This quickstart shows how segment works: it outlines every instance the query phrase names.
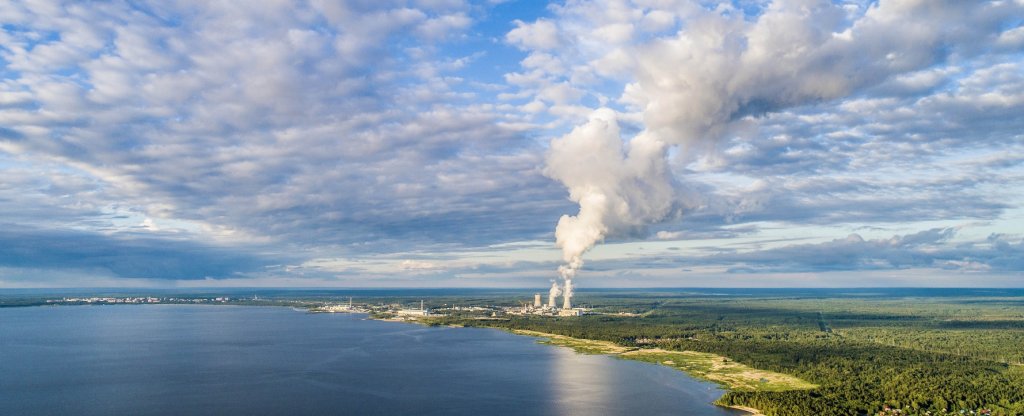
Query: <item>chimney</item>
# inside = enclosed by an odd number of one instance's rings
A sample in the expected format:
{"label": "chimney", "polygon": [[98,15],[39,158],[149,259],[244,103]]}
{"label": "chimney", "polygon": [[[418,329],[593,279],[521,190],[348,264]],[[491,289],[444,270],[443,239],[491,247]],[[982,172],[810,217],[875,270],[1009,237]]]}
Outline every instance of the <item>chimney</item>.
{"label": "chimney", "polygon": [[565,279],[565,286],[563,292],[563,298],[564,300],[562,309],[571,309],[572,307],[571,305],[572,287],[571,279]]}

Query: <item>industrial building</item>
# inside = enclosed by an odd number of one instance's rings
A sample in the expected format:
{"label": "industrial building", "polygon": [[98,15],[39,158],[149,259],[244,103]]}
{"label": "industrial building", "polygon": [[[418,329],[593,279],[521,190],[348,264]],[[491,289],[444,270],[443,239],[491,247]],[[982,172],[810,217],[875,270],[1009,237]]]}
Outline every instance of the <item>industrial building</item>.
{"label": "industrial building", "polygon": [[[553,282],[549,291],[548,302],[545,304],[542,303],[542,297],[540,293],[535,293],[532,304],[524,303],[522,307],[518,308],[506,308],[505,312],[510,314],[521,315],[571,316],[580,316],[584,314],[584,310],[580,308],[573,308],[571,298],[573,295],[573,288],[571,280],[566,280],[563,286],[559,286],[557,282]],[[558,307],[558,297],[562,297],[562,301],[561,308]]]}
{"label": "industrial building", "polygon": [[429,316],[430,312],[425,309],[423,300],[421,300],[419,309],[401,309],[396,312],[398,316]]}

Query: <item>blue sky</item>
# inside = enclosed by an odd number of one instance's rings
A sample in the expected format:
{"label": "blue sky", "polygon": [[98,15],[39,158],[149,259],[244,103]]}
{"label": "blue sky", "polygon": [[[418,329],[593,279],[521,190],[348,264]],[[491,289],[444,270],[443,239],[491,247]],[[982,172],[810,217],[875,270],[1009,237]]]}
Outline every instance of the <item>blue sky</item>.
{"label": "blue sky", "polygon": [[1024,287],[1024,1],[998,1],[655,1],[274,0],[261,2],[12,0],[0,3],[0,287],[547,287],[561,264],[581,258],[577,287],[777,287],[922,286]]}

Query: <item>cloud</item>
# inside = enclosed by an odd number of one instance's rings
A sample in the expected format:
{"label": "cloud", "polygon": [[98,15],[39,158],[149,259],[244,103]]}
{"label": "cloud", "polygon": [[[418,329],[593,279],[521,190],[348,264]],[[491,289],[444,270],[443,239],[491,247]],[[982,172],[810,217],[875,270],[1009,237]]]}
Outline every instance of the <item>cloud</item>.
{"label": "cloud", "polygon": [[[531,111],[554,85],[590,92],[562,100],[547,111],[567,124],[578,124],[570,133],[552,141],[547,172],[568,188],[570,199],[581,206],[577,216],[563,216],[556,230],[556,244],[562,248],[569,278],[580,268],[582,254],[608,237],[638,237],[636,231],[669,218],[667,208],[676,197],[676,178],[633,174],[628,169],[634,158],[620,150],[606,158],[604,149],[654,144],[656,160],[674,153],[697,182],[717,170],[735,177],[771,175],[748,186],[710,191],[709,203],[690,207],[726,221],[776,221],[825,224],[865,221],[912,221],[963,218],[997,218],[1012,205],[982,189],[983,184],[1009,182],[1016,172],[985,178],[969,178],[966,171],[940,173],[941,179],[891,180],[880,175],[860,178],[871,158],[885,157],[893,170],[908,167],[922,173],[932,171],[924,160],[975,134],[977,126],[993,127],[985,150],[1004,148],[1019,140],[1016,118],[1002,112],[1020,110],[1014,63],[999,61],[1013,58],[987,46],[1014,25],[1024,10],[1019,4],[947,2],[941,5],[890,1],[856,7],[821,1],[779,0],[742,14],[729,5],[658,10],[660,22],[680,22],[673,31],[634,32],[635,24],[650,14],[623,2],[573,2],[553,9],[558,19],[518,24],[507,39],[529,53],[522,63],[523,71],[510,78],[532,98]],[[626,80],[615,110],[601,108],[581,122],[580,111],[566,112],[556,110],[596,96],[600,107],[608,104],[602,83]],[[882,156],[879,148],[896,140],[923,156],[906,160],[900,152]],[[617,120],[609,134],[584,134],[595,129],[595,120]],[[912,118],[918,113],[940,115],[933,131]],[[636,121],[634,133],[621,135],[617,119]],[[552,42],[527,42],[536,27]],[[682,232],[662,230],[656,238],[681,238]],[[639,190],[640,197],[623,197],[620,188]],[[549,52],[556,40],[563,50],[557,59]],[[825,256],[840,268],[853,265]],[[970,63],[965,69],[949,63]],[[779,122],[792,114],[799,119]],[[828,248],[841,253],[843,245]]]}
{"label": "cloud", "polygon": [[128,278],[191,280],[211,278],[223,278],[261,272],[275,261],[282,261],[287,259],[267,256],[254,247],[224,247],[185,240],[132,233],[122,233],[111,235],[79,231],[55,231],[9,226],[0,231],[0,267],[11,269],[32,269],[41,267],[101,276]]}
{"label": "cloud", "polygon": [[544,19],[540,19],[534,22],[528,23],[518,20],[514,22],[516,27],[507,33],[506,40],[514,45],[524,49],[548,50],[558,48],[561,42],[559,36],[555,23]]}
{"label": "cloud", "polygon": [[[612,197],[608,212],[626,212],[600,237],[615,245],[648,238],[665,243],[713,240],[724,253],[781,239],[771,231],[786,227],[811,228],[837,242],[812,249],[837,262],[836,270],[933,268],[1015,274],[1022,171],[1022,111],[1024,107],[1019,2],[871,2],[860,5],[798,0],[747,3],[575,1],[549,5],[527,2],[511,7],[455,1],[281,1],[253,6],[149,1],[92,3],[0,1],[0,228],[12,246],[31,251],[39,269],[179,279],[203,275],[222,279],[302,277],[320,283],[367,277],[387,282],[387,270],[412,273],[414,282],[498,279],[504,283],[546,278],[558,255],[552,250],[479,261],[467,259],[497,243],[553,240],[552,228],[581,198],[566,194],[554,178],[576,189],[596,186]],[[878,237],[856,243],[837,238],[858,227],[930,229],[952,221],[983,221],[1006,236],[955,251],[950,241],[902,242],[894,258],[870,251]],[[597,148],[573,150],[555,169],[543,167],[551,157],[565,154],[550,139],[568,136],[600,107],[614,110],[617,130]],[[791,264],[770,257],[732,259],[750,270],[826,270],[808,257]],[[675,270],[672,259],[635,254],[629,261],[591,264],[597,269]],[[658,158],[634,156],[629,139],[644,134]],[[388,257],[378,266],[350,263],[331,269],[321,259],[375,259]],[[606,159],[624,161],[617,180],[604,180]],[[8,252],[7,266],[27,271],[31,265]],[[709,264],[690,258],[693,267],[724,267],[725,256]],[[643,164],[656,175],[636,174]],[[64,239],[96,250],[67,246]]]}
{"label": "cloud", "polygon": [[[213,223],[302,244],[351,244],[384,238],[455,242],[485,242],[503,238],[500,233],[523,233],[518,226],[488,217],[538,216],[553,204],[528,205],[522,202],[554,190],[535,168],[542,150],[515,128],[505,127],[503,114],[466,100],[456,89],[458,84],[444,68],[448,58],[431,53],[443,39],[468,29],[473,20],[459,4],[424,5],[421,9],[386,1],[372,4],[280,3],[258,8],[225,8],[217,5],[113,4],[46,9],[16,2],[5,7],[20,11],[17,30],[5,31],[14,41],[2,55],[16,75],[7,77],[5,85],[18,93],[10,99],[31,105],[0,110],[0,123],[12,132],[5,148],[13,155],[38,161],[57,160],[72,164],[106,186],[121,188],[122,204],[135,206],[144,215]],[[527,225],[526,235],[535,235],[540,228]],[[506,172],[522,172],[511,179]]]}
{"label": "cloud", "polygon": [[865,270],[931,268],[951,269],[968,272],[995,270],[1018,273],[1024,271],[1024,262],[1018,260],[1024,252],[1024,241],[1019,240],[1015,242],[1002,236],[991,237],[986,241],[967,241],[955,243],[951,241],[957,231],[953,228],[936,228],[905,235],[896,235],[887,239],[866,240],[857,234],[823,243],[790,245],[776,248],[746,252],[716,254],[703,259],[696,259],[697,263],[728,265],[736,271],[755,272],[805,272],[839,270]]}

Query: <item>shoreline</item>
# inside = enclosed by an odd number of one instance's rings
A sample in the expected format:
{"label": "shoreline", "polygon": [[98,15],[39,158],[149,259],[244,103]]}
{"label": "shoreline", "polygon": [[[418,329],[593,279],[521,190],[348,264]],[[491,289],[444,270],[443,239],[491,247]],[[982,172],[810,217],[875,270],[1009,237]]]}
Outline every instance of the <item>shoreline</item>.
{"label": "shoreline", "polygon": [[[645,349],[626,347],[607,341],[584,339],[529,330],[494,327],[478,327],[482,329],[491,329],[509,333],[513,335],[547,339],[547,341],[538,341],[538,343],[547,345],[570,348],[578,353],[609,356],[615,358],[646,362],[652,364],[669,366],[691,378],[716,384],[727,393],[735,389],[721,379],[708,378],[705,374],[697,374],[664,362],[645,360],[644,354],[687,354],[692,352],[669,351],[660,349]],[[752,407],[736,405],[724,405],[717,403],[717,399],[709,403],[715,406],[737,410],[748,413],[748,416],[765,416],[760,410]],[[389,322],[412,323],[427,327],[432,326],[430,323],[415,319],[393,317],[379,318],[371,315],[367,319]],[[464,328],[463,326],[443,325],[452,328]]]}
{"label": "shoreline", "polygon": [[743,406],[737,405],[717,405],[722,407],[734,409],[742,411],[747,412],[752,416],[766,416],[757,409],[750,407]]}
{"label": "shoreline", "polygon": [[[663,365],[671,367],[694,379],[714,383],[727,392],[734,390],[723,381],[709,378],[666,363],[641,359],[642,354],[674,353],[683,354],[687,352],[669,351],[658,349],[645,349],[624,347],[612,342],[577,338],[529,330],[497,328],[493,328],[516,335],[538,338],[548,338],[547,342],[541,341],[541,344],[571,348],[578,353],[610,356],[616,358],[645,362],[658,365]],[[751,407],[736,405],[720,405],[717,400],[710,403],[716,406],[738,410],[748,413],[748,416],[765,416],[760,410]]]}
{"label": "shoreline", "polygon": [[[661,362],[640,359],[642,353],[677,353],[682,354],[687,352],[668,351],[659,349],[645,349],[625,347],[608,341],[590,340],[528,330],[502,328],[498,327],[481,327],[479,328],[498,330],[519,336],[526,336],[534,338],[545,338],[549,341],[537,343],[570,348],[579,353],[609,356],[622,359],[626,359],[670,366],[692,378],[718,384],[723,390],[732,391],[733,389],[721,380],[710,379],[704,376]],[[133,304],[138,306],[149,305],[225,306],[274,307],[288,307],[294,311],[310,314],[328,313],[365,314],[365,319],[386,322],[409,323],[428,327],[435,326],[415,318],[403,317],[375,317],[370,313],[359,311],[315,311],[310,308],[297,307],[293,305],[258,305],[212,304],[166,303],[158,304]],[[765,416],[759,410],[751,407],[735,405],[722,405],[715,402],[710,403],[716,406],[745,412],[752,416]],[[19,305],[17,306],[110,306],[102,304],[78,304],[74,305],[46,304],[42,305]],[[451,328],[465,328],[462,326],[444,325]]]}
{"label": "shoreline", "polygon": [[[670,351],[659,349],[645,349],[626,347],[607,341],[594,340],[578,338],[529,330],[494,327],[479,327],[483,329],[493,329],[519,336],[526,336],[534,338],[545,338],[549,341],[539,341],[540,344],[570,348],[579,353],[610,356],[616,358],[645,362],[653,364],[669,366],[691,378],[714,383],[727,392],[735,390],[722,379],[709,378],[705,375],[697,374],[663,362],[651,361],[642,359],[643,354],[686,354],[691,352]],[[367,314],[367,319],[388,322],[411,323],[429,327],[434,325],[414,318],[406,317],[375,317],[371,314]],[[717,403],[717,399],[710,403],[715,406],[737,410],[745,412],[750,416],[765,416],[760,410],[752,407],[737,405],[724,405]],[[450,328],[463,328],[465,326],[443,325]]]}

